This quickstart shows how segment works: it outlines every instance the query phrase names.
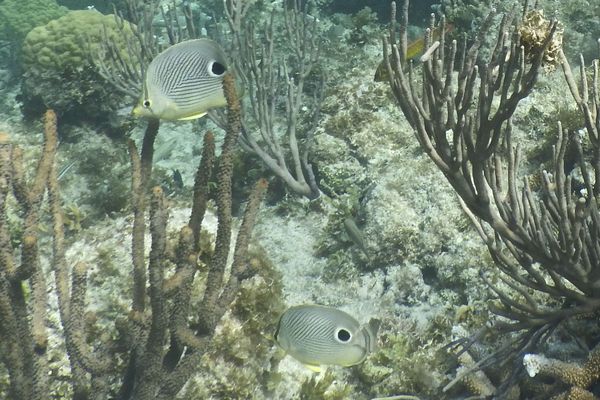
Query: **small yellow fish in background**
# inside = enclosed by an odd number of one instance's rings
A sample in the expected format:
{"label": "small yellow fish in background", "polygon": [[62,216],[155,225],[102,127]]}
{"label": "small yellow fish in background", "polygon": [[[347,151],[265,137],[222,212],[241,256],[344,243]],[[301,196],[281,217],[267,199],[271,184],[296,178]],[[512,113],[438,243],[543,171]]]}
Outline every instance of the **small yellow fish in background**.
{"label": "small yellow fish in background", "polygon": [[217,43],[209,39],[196,39],[182,42],[168,48],[156,56],[149,65],[144,78],[142,95],[138,103],[132,111],[132,115],[167,120],[187,120],[199,118],[205,115],[207,111],[227,105],[222,86],[223,77],[227,69],[225,55]]}
{"label": "small yellow fish in background", "polygon": [[379,326],[379,320],[373,319],[367,324],[361,326],[358,321],[348,314],[335,308],[317,305],[301,305],[292,307],[285,311],[280,318],[275,334],[275,339],[281,348],[293,357],[315,372],[319,372],[322,365],[337,365],[346,367],[362,363],[366,357],[377,349],[377,333]]}
{"label": "small yellow fish in background", "polygon": [[[405,58],[407,61],[413,59],[419,55],[424,51],[425,38],[423,36],[408,44]],[[374,77],[374,81],[379,82],[388,81],[389,77],[387,67],[385,61],[386,60],[382,60],[378,66],[375,73]],[[436,41],[440,38],[441,26],[437,26],[433,31],[432,37],[432,41]],[[447,23],[445,31],[446,34],[450,32],[454,29],[454,25],[451,23]]]}

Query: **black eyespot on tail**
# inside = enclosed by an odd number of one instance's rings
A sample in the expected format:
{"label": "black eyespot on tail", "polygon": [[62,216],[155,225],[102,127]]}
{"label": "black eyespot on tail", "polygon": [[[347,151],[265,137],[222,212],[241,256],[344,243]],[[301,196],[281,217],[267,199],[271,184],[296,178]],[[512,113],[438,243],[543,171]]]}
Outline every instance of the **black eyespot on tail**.
{"label": "black eyespot on tail", "polygon": [[223,75],[226,71],[226,67],[222,64],[218,62],[214,61],[216,62],[213,62],[210,68],[211,68],[211,73],[218,76]]}
{"label": "black eyespot on tail", "polygon": [[340,342],[345,343],[349,342],[352,336],[350,332],[348,330],[341,328],[339,329],[338,329],[336,333],[336,337]]}

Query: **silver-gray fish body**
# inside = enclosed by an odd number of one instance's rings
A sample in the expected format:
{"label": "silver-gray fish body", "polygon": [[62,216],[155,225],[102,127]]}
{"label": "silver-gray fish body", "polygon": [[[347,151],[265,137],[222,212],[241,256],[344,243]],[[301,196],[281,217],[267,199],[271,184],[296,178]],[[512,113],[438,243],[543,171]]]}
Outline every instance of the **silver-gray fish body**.
{"label": "silver-gray fish body", "polygon": [[281,315],[275,335],[276,341],[287,353],[308,366],[317,367],[321,365],[330,365],[351,366],[363,362],[368,355],[376,350],[376,336],[379,323],[375,320],[371,320],[368,324],[361,326],[356,319],[344,312],[334,308],[316,305],[302,305],[292,307]]}
{"label": "silver-gray fish body", "polygon": [[224,52],[216,42],[208,39],[196,39],[182,42],[168,48],[153,59],[146,71],[141,99],[133,111],[134,115],[168,120],[189,119],[199,118],[209,110],[227,105],[222,86],[224,75],[227,69]]}

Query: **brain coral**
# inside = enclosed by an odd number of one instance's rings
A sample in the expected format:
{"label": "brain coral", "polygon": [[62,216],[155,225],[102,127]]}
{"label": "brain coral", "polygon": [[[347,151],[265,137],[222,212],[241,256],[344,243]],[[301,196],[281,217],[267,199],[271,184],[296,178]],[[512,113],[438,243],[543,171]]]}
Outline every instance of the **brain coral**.
{"label": "brain coral", "polygon": [[[102,44],[106,39],[116,48],[121,50],[120,55],[127,63],[132,59],[126,51],[126,35],[133,35],[132,28],[127,24],[120,30],[113,15],[104,15],[94,10],[72,11],[61,17],[31,30],[27,35],[22,45],[22,64],[24,72],[22,86],[25,111],[39,111],[35,108],[51,107],[60,113],[93,120],[104,117],[106,113],[123,103],[123,99],[99,74],[97,65],[90,60],[94,58],[106,59],[107,55]],[[105,31],[108,38],[103,37]]]}
{"label": "brain coral", "polygon": [[0,2],[0,40],[5,40],[13,42],[20,42],[32,28],[46,23],[51,20],[59,17],[63,15],[67,12],[66,8],[58,5],[54,0],[5,0]]}

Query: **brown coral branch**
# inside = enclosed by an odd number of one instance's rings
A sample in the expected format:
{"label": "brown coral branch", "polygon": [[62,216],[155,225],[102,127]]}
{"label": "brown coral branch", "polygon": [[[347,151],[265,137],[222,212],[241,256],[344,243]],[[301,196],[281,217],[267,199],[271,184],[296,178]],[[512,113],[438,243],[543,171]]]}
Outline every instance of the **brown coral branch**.
{"label": "brown coral branch", "polygon": [[[259,205],[267,186],[266,181],[261,181],[257,184],[250,197],[243,221],[238,234],[230,276],[227,282],[223,282],[231,240],[232,219],[231,212],[231,180],[233,151],[240,128],[239,102],[235,93],[233,77],[229,74],[225,77],[224,86],[228,104],[228,127],[219,160],[218,171],[217,209],[218,223],[215,253],[210,261],[205,291],[198,315],[198,323],[194,332],[184,324],[184,315],[180,311],[188,307],[187,300],[175,298],[174,311],[179,314],[172,323],[175,327],[174,335],[175,340],[165,358],[167,369],[171,371],[162,384],[157,399],[171,399],[177,393],[193,373],[212,338],[216,325],[230,305],[238,290],[239,281],[247,276],[246,263],[246,255],[251,229],[254,224]],[[189,257],[196,254],[189,245],[190,229],[183,228],[180,237],[180,247],[177,264],[182,271],[193,266],[196,260]],[[182,345],[189,346],[184,357],[179,357]],[[181,293],[187,293],[188,289],[187,282],[182,282]]]}
{"label": "brown coral branch", "polygon": [[136,312],[144,311],[146,300],[146,268],[144,258],[144,234],[146,229],[145,222],[145,210],[146,206],[145,197],[152,170],[153,148],[160,124],[159,119],[149,119],[145,132],[142,145],[141,155],[138,155],[138,151],[134,142],[130,140],[128,143],[132,174],[131,182],[132,190],[132,205],[134,216],[132,232],[132,254],[134,285],[132,309]]}
{"label": "brown coral branch", "polygon": [[44,144],[41,157],[37,167],[33,185],[30,192],[31,202],[34,204],[39,203],[46,187],[46,183],[51,169],[53,165],[58,144],[57,121],[56,113],[52,110],[47,110],[44,116]]}
{"label": "brown coral branch", "polygon": [[268,187],[268,183],[265,179],[261,179],[255,185],[251,193],[247,204],[242,223],[238,232],[230,277],[224,290],[219,300],[219,305],[221,309],[225,309],[234,299],[239,287],[240,282],[257,272],[251,271],[247,264],[247,256],[249,243],[259,208]]}
{"label": "brown coral branch", "polygon": [[[87,396],[89,392],[89,386],[85,371],[78,357],[80,350],[71,340],[76,333],[70,329],[71,301],[69,283],[69,274],[65,256],[64,221],[58,179],[55,165],[51,162],[47,178],[48,198],[52,220],[53,246],[52,268],[53,268],[60,317],[65,331],[65,338],[66,348],[70,363],[74,396]],[[56,115],[47,113],[45,137],[51,136],[52,140],[57,142]]]}
{"label": "brown coral branch", "polygon": [[[38,224],[38,215],[41,203],[51,169],[53,165],[58,142],[58,136],[56,128],[56,115],[52,110],[48,110],[45,115],[44,132],[44,142],[41,156],[37,166],[32,185],[29,188],[25,183],[20,149],[13,152],[15,157],[12,162],[13,172],[13,190],[15,195],[24,211],[24,220],[23,235],[33,237],[37,236]],[[37,264],[37,242],[30,242],[31,246],[26,248],[22,256],[21,263],[14,273],[13,279],[24,280],[30,277],[38,267]]]}
{"label": "brown coral branch", "polygon": [[167,217],[168,213],[165,203],[164,193],[160,187],[154,187],[151,192],[150,209],[150,228],[152,240],[148,269],[150,289],[151,322],[147,340],[144,346],[144,351],[139,362],[144,367],[137,371],[136,383],[133,394],[134,398],[141,400],[154,399],[157,389],[164,378],[163,368],[162,367],[167,324],[166,303],[163,289],[164,277],[164,271],[166,259],[165,253],[167,240],[166,233]]}
{"label": "brown coral branch", "polygon": [[150,179],[152,167],[154,148],[154,143],[160,127],[160,120],[152,118],[148,120],[142,143],[141,156],[141,161],[142,183],[146,189]]}
{"label": "brown coral branch", "polygon": [[[56,129],[56,116],[52,111],[48,111],[45,116],[44,143],[41,156],[36,168],[32,185],[26,185],[22,165],[22,152],[11,145],[7,135],[2,135],[0,145],[0,198],[2,202],[0,224],[1,247],[0,252],[3,261],[0,270],[0,308],[2,352],[11,378],[11,394],[18,398],[44,399],[48,394],[48,365],[46,357],[47,337],[46,327],[47,289],[44,274],[40,267],[37,236],[38,232],[38,215],[46,186],[52,175],[54,168],[54,161],[58,140]],[[7,211],[6,203],[10,185],[19,206],[24,210],[23,232],[20,265],[15,268],[12,246],[6,218]],[[26,296],[22,281],[30,280],[31,296]]]}
{"label": "brown coral branch", "polygon": [[65,331],[67,344],[70,356],[88,372],[95,376],[103,375],[109,371],[110,365],[109,360],[90,350],[86,342],[86,335],[84,321],[86,289],[87,281],[87,264],[80,262],[73,267],[72,271],[70,305],[70,316],[65,325]]}
{"label": "brown coral branch", "polygon": [[13,178],[13,148],[10,142],[7,134],[2,133],[0,137],[1,138],[0,145],[0,264],[7,279],[16,275],[16,267],[13,258],[12,245],[6,212],[7,210],[7,200]]}
{"label": "brown coral branch", "polygon": [[184,350],[185,346],[200,350],[201,342],[200,344],[193,330],[189,328],[187,319],[190,311],[190,303],[192,299],[192,289],[197,263],[196,264],[197,254],[194,250],[194,239],[192,230],[189,226],[185,226],[180,230],[178,246],[176,252],[176,271],[174,275],[165,282],[164,290],[167,295],[172,298],[172,305],[170,309],[170,324],[169,328],[172,336],[171,345],[165,357],[164,365],[167,370],[172,371],[179,361]]}
{"label": "brown coral branch", "polygon": [[[179,358],[184,346],[189,346],[189,341],[185,339],[191,331],[188,326],[187,319],[190,309],[190,302],[192,298],[191,292],[197,265],[196,260],[198,256],[194,249],[194,236],[192,230],[189,226],[184,226],[179,233],[179,241],[176,252],[176,263],[177,267],[174,275],[165,284],[165,290],[173,290],[170,323],[170,327],[173,338],[169,352],[165,357],[165,363],[174,366]],[[170,364],[166,361],[171,359]]]}
{"label": "brown coral branch", "polygon": [[207,279],[206,290],[204,294],[200,316],[199,334],[203,335],[212,333],[221,315],[214,312],[221,289],[228,258],[231,241],[232,218],[231,213],[231,183],[233,168],[233,151],[241,129],[241,110],[239,100],[235,91],[235,83],[232,73],[227,73],[224,78],[223,85],[225,96],[227,100],[227,115],[228,125],[223,144],[221,154],[218,159],[217,176],[217,213],[218,221],[217,234],[214,253],[210,263]]}
{"label": "brown coral branch", "polygon": [[196,172],[194,186],[193,202],[189,225],[193,233],[195,251],[199,251],[200,241],[200,234],[202,222],[205,214],[209,193],[209,183],[212,176],[213,168],[215,161],[215,149],[214,136],[212,132],[208,131],[204,136],[203,147],[200,164]]}
{"label": "brown coral branch", "polygon": [[146,269],[144,257],[144,236],[145,230],[144,211],[145,205],[142,174],[141,169],[141,163],[135,143],[129,139],[128,145],[131,167],[131,189],[132,197],[131,199],[134,218],[132,233],[132,247],[133,280],[132,309],[135,312],[142,312],[145,308],[146,284]]}
{"label": "brown coral branch", "polygon": [[161,188],[157,186],[152,189],[151,194],[150,223],[150,228],[152,243],[150,252],[148,269],[150,288],[150,299],[152,310],[152,318],[151,329],[148,341],[148,347],[161,348],[160,344],[164,342],[164,333],[166,325],[165,304],[164,290],[163,290],[166,247],[167,240],[166,235],[166,228],[168,216],[168,212],[165,202],[164,194]]}
{"label": "brown coral branch", "polygon": [[2,360],[8,371],[10,382],[9,394],[16,399],[25,399],[30,397],[32,381],[28,375],[26,370],[24,353],[26,349],[22,347],[19,336],[19,324],[16,316],[12,308],[12,304],[10,289],[10,283],[6,278],[5,272],[0,270],[0,318],[2,322],[0,325],[0,337],[2,337],[2,343],[0,343],[0,353]]}
{"label": "brown coral branch", "polygon": [[[160,390],[155,400],[169,400],[173,399],[197,369],[201,362],[204,352],[202,351],[197,351],[187,355],[181,361],[173,371],[162,383]],[[199,349],[206,349],[210,342],[211,338],[207,336],[205,337],[201,337],[193,341],[197,343]]]}

